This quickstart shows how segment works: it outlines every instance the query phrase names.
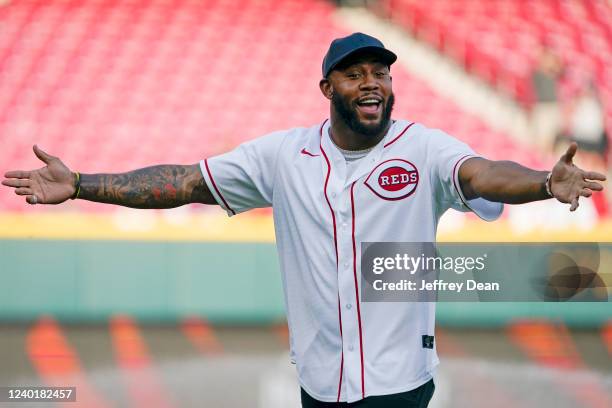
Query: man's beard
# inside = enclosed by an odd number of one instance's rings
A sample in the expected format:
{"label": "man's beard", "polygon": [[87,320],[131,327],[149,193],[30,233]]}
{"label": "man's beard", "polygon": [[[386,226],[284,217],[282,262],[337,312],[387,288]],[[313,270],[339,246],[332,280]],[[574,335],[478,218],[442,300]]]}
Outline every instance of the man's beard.
{"label": "man's beard", "polygon": [[359,119],[356,109],[339,96],[337,93],[333,93],[331,101],[336,111],[344,122],[353,132],[369,137],[373,137],[379,135],[384,130],[385,130],[390,120],[394,104],[394,94],[391,94],[385,106],[383,106],[383,111],[381,119],[379,123],[371,125],[364,125]]}

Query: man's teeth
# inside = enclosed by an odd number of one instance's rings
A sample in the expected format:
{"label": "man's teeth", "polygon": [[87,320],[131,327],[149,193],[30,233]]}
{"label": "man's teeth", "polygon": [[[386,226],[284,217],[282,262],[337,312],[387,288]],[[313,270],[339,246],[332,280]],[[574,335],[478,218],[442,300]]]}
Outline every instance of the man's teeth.
{"label": "man's teeth", "polygon": [[368,99],[358,102],[363,105],[364,104],[377,104],[381,103],[377,100],[373,99]]}

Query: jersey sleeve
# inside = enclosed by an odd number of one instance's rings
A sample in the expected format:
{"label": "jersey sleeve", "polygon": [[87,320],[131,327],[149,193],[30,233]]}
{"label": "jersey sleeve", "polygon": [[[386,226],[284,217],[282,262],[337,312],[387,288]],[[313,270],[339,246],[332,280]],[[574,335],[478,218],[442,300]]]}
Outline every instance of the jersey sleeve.
{"label": "jersey sleeve", "polygon": [[279,159],[280,150],[287,132],[276,132],[242,144],[232,151],[200,161],[200,167],[205,181],[216,201],[230,216],[255,208],[268,207],[272,205],[276,169]]}
{"label": "jersey sleeve", "polygon": [[467,201],[459,184],[459,170],[462,164],[470,158],[479,157],[468,145],[439,130],[434,130],[431,135],[429,147],[430,165],[432,169],[433,184],[436,192],[436,200],[442,213],[450,208],[465,212],[472,211],[482,219],[488,221],[492,221],[498,218],[503,211],[503,203],[489,201],[481,197]]}

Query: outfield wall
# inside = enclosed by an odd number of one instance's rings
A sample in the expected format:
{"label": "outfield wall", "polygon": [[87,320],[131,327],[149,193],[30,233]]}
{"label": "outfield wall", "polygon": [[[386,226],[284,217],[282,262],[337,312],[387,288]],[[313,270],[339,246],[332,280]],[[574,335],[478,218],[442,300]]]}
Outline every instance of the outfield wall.
{"label": "outfield wall", "polygon": [[[86,240],[0,239],[0,319],[6,321],[26,321],[37,318],[42,314],[51,314],[65,321],[102,321],[117,313],[129,314],[141,320],[168,322],[195,314],[204,316],[212,322],[232,324],[259,324],[276,322],[284,318],[281,280],[275,248],[273,242],[215,242],[108,240]],[[545,318],[562,320],[571,326],[598,327],[612,317],[612,303],[440,303],[438,307],[438,322],[444,325],[461,326],[497,326],[518,318]]]}

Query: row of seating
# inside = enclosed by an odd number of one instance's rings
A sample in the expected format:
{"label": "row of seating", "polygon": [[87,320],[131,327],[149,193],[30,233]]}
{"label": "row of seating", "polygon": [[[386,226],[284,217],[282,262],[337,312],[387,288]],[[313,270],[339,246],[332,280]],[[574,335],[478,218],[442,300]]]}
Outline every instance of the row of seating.
{"label": "row of seating", "polygon": [[[333,5],[323,0],[204,0],[182,1],[152,0],[76,0],[68,1],[23,0],[3,3],[0,9],[0,128],[2,170],[39,166],[30,150],[35,142],[74,168],[87,172],[122,171],[155,163],[192,163],[204,157],[226,151],[242,142],[274,130],[318,123],[328,116],[329,107],[318,88],[322,58],[331,39],[348,34],[333,23]],[[481,153],[496,158],[516,158],[527,164],[539,163],[539,157],[502,134],[493,131],[477,118],[438,94],[397,65],[393,68],[394,88],[397,98],[395,116],[419,121],[433,127],[438,127],[465,140]],[[29,208],[3,187],[0,191],[0,210],[22,210]],[[70,208],[107,212],[113,208],[76,201]]]}

